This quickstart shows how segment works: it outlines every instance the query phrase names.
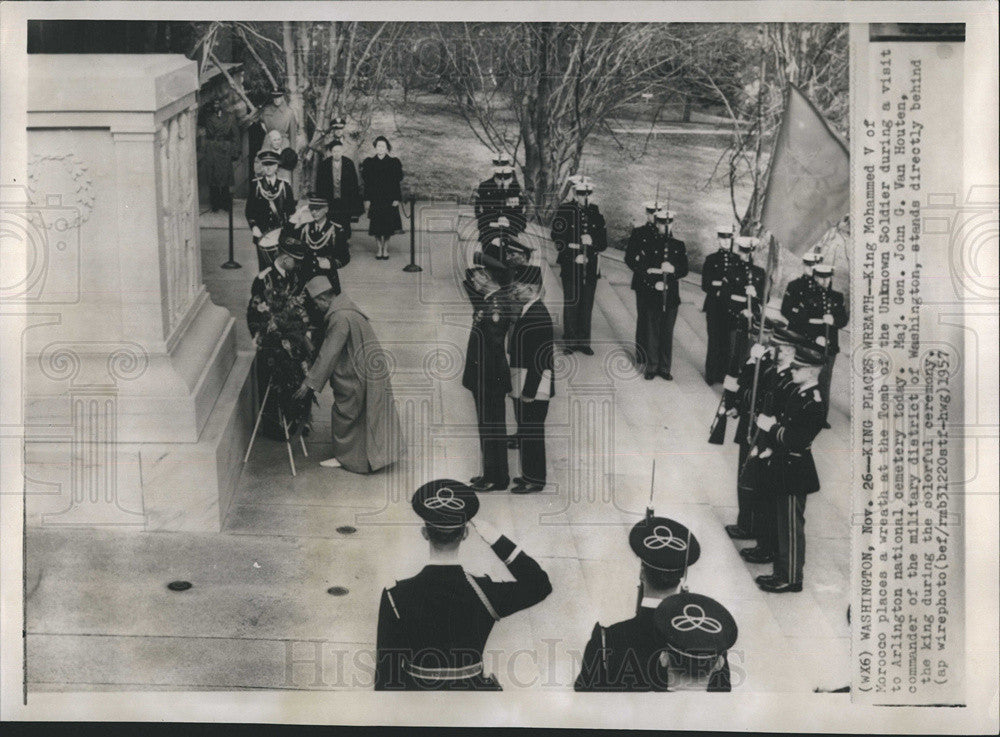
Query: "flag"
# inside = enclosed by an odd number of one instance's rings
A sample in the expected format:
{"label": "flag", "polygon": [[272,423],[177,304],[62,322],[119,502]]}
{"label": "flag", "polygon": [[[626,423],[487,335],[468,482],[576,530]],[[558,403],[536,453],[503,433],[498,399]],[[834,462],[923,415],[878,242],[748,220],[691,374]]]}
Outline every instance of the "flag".
{"label": "flag", "polygon": [[819,112],[797,87],[789,85],[784,113],[774,148],[761,216],[762,228],[772,232],[780,245],[797,255],[805,253],[832,227],[838,224],[849,211],[849,154],[847,148]]}

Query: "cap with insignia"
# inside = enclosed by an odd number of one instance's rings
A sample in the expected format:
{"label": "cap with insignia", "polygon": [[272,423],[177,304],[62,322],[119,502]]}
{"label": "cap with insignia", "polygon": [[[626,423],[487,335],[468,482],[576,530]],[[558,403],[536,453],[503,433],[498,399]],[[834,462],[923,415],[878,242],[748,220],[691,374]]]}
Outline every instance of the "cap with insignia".
{"label": "cap with insignia", "polygon": [[306,196],[309,209],[329,208],[329,201],[324,197],[315,192],[309,192]]}
{"label": "cap with insignia", "polygon": [[827,276],[832,276],[833,272],[833,268],[831,264],[821,263],[815,263],[812,270],[814,275],[822,277]]}
{"label": "cap with insignia", "polygon": [[799,344],[796,348],[795,356],[793,360],[793,365],[799,367],[816,367],[823,366],[826,362],[824,355],[821,351],[815,349],[804,344]]}
{"label": "cap with insignia", "polygon": [[651,201],[647,201],[644,205],[645,209],[647,213],[653,213],[660,209],[658,203]]}
{"label": "cap with insignia", "polygon": [[681,656],[697,660],[707,660],[720,656],[734,645],[738,636],[738,627],[730,612],[721,604],[708,596],[692,593],[678,593],[662,600],[653,615],[655,628],[662,635],[668,649]]}
{"label": "cap with insignia", "polygon": [[306,256],[305,246],[299,238],[293,235],[287,235],[280,239],[279,246],[280,252],[292,257],[294,260],[301,260]]}
{"label": "cap with insignia", "polygon": [[749,236],[740,236],[735,239],[737,247],[744,252],[752,252],[756,246],[756,239]]}
{"label": "cap with insignia", "polygon": [[803,263],[808,264],[817,264],[823,261],[822,255],[814,251],[808,251],[802,256]]}
{"label": "cap with insignia", "polygon": [[258,161],[263,165],[279,164],[280,159],[280,155],[276,152],[268,150],[263,150],[257,154]]}
{"label": "cap with insignia", "polygon": [[317,297],[327,292],[335,291],[328,277],[321,275],[317,275],[310,279],[305,286],[305,291],[313,298]]}
{"label": "cap with insignia", "polygon": [[680,523],[664,517],[650,517],[642,520],[634,525],[629,534],[629,545],[644,564],[656,570],[672,573],[682,574],[685,568],[695,563],[700,556],[700,546],[696,538],[687,527]]}
{"label": "cap with insignia", "polygon": [[717,238],[725,238],[729,239],[733,238],[734,229],[732,225],[721,225],[717,227]]}
{"label": "cap with insignia", "polygon": [[442,529],[452,529],[462,527],[475,516],[479,508],[479,499],[470,487],[462,482],[450,479],[438,479],[422,485],[414,494],[411,501],[414,511],[427,525]]}
{"label": "cap with insignia", "polygon": [[791,346],[795,347],[802,342],[802,337],[797,333],[788,329],[787,326],[780,326],[775,329],[772,335],[772,343],[776,345]]}

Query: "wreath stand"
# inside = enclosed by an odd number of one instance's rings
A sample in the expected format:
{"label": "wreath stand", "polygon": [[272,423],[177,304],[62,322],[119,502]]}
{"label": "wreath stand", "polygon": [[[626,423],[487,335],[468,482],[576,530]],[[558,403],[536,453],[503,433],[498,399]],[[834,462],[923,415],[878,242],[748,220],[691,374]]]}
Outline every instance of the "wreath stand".
{"label": "wreath stand", "polygon": [[[255,423],[244,459],[244,464],[248,462],[262,419],[263,414],[266,407],[272,385],[273,378],[269,380]],[[285,443],[288,455],[292,477],[296,476],[296,469],[293,454],[292,446],[287,423],[283,412],[279,403],[277,410],[285,436]],[[308,457],[308,453],[304,439],[300,430],[299,437],[304,457]]]}

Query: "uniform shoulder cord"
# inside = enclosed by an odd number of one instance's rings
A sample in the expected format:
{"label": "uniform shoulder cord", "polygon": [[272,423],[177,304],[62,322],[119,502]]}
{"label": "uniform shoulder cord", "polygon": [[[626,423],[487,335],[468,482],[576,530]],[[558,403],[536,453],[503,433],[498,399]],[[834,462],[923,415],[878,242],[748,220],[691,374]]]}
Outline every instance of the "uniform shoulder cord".
{"label": "uniform shoulder cord", "polygon": [[492,618],[497,622],[501,618],[489,600],[485,593],[476,581],[473,576],[466,571],[463,571],[464,575],[470,586],[476,594]]}

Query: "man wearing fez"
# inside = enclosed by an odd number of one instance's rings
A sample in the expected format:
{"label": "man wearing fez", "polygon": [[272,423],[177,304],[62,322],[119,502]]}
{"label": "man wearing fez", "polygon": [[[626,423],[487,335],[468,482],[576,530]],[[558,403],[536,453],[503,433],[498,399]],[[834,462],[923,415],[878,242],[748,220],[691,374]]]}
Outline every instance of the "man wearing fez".
{"label": "man wearing fez", "polygon": [[657,376],[669,381],[673,378],[671,372],[673,334],[680,302],[679,291],[679,280],[687,275],[689,269],[687,256],[684,242],[673,238],[670,231],[674,214],[660,209],[655,215],[656,231],[652,238],[646,240],[636,259],[641,270],[638,288],[645,303],[645,313],[647,321],[647,336],[646,340],[647,358],[643,378],[650,380]]}
{"label": "man wearing fez", "polygon": [[277,153],[263,150],[258,156],[261,167],[262,174],[254,179],[251,183],[245,207],[245,215],[252,234],[253,242],[258,255],[259,267],[262,270],[273,263],[278,243],[278,239],[272,235],[286,226],[297,208],[291,184],[277,177],[279,157]]}
{"label": "man wearing fez", "polygon": [[303,223],[298,230],[298,236],[307,248],[307,255],[304,270],[310,277],[317,274],[325,275],[336,295],[341,292],[338,270],[346,266],[350,261],[350,253],[347,242],[347,236],[343,228],[328,217],[329,204],[326,198],[312,191],[307,196],[308,208],[313,222]]}
{"label": "man wearing fez", "polygon": [[646,222],[633,228],[630,234],[624,256],[624,262],[632,272],[630,287],[635,293],[637,317],[635,336],[636,353],[635,362],[636,366],[646,363],[648,352],[647,340],[648,336],[648,317],[646,313],[647,302],[643,297],[639,288],[641,276],[644,272],[638,261],[638,256],[654,238],[656,233],[655,214],[659,207],[657,202],[645,202]]}
{"label": "man wearing fez", "polygon": [[729,366],[729,337],[727,312],[730,299],[729,287],[727,276],[731,268],[735,266],[738,258],[733,252],[733,226],[720,224],[717,228],[718,250],[706,257],[703,267],[701,288],[705,293],[703,309],[706,315],[707,339],[707,349],[705,369],[705,379],[707,384],[712,385],[723,381]]}
{"label": "man wearing fez", "polygon": [[535,265],[523,268],[509,289],[516,316],[508,340],[509,363],[511,370],[512,396],[517,427],[517,438],[520,455],[521,476],[515,478],[511,493],[534,493],[542,490],[546,482],[545,425],[550,400],[554,393],[553,321],[543,302],[544,292],[541,269]]}
{"label": "man wearing fez", "polygon": [[351,236],[351,222],[357,220],[364,211],[357,170],[353,161],[344,155],[344,144],[342,138],[335,136],[329,138],[326,147],[328,155],[320,162],[316,171],[315,192],[329,201],[330,217],[344,229],[347,237]]}
{"label": "man wearing fez", "polygon": [[480,241],[485,244],[497,236],[509,235],[514,237],[526,229],[525,211],[521,187],[515,175],[513,158],[509,154],[501,153],[493,158],[493,176],[479,184],[476,192],[475,205],[475,215],[478,226]]}
{"label": "man wearing fez", "polygon": [[336,294],[325,276],[314,276],[305,287],[325,318],[325,335],[318,355],[295,396],[297,401],[311,402],[313,394],[320,392],[328,381],[333,392],[334,402],[331,409],[332,457],[321,462],[321,466],[329,468],[344,468],[355,473],[365,474],[376,471],[393,463],[405,453],[405,444],[381,347],[366,315],[343,293]]}
{"label": "man wearing fez", "polygon": [[844,295],[832,289],[833,268],[831,264],[818,263],[813,266],[814,289],[801,289],[789,308],[790,327],[800,333],[823,353],[824,365],[818,379],[819,390],[824,400],[824,426],[829,427],[827,420],[830,403],[830,388],[834,363],[839,350],[839,330],[848,323],[848,313]]}
{"label": "man wearing fez", "polygon": [[807,495],[819,491],[820,485],[810,445],[823,427],[826,407],[818,387],[818,377],[826,361],[822,353],[805,345],[798,345],[792,365],[792,379],[794,386],[783,405],[771,414],[760,413],[755,422],[761,431],[760,447],[772,451],[761,470],[761,483],[774,501],[777,549],[775,553],[772,574],[757,577],[756,582],[763,591],[775,593],[801,592],[805,557],[804,512]]}
{"label": "man wearing fez", "polygon": [[[483,521],[472,521],[479,509],[478,497],[468,486],[450,479],[439,479],[420,486],[411,499],[413,511],[423,520],[422,535],[429,543],[430,561],[416,576],[400,581],[382,592],[377,626],[375,690],[501,691],[495,677],[484,674],[483,652],[494,624],[500,619],[539,603],[553,591],[549,579],[542,568],[513,542]],[[470,525],[510,571],[513,581],[494,581],[488,576],[473,576],[462,568],[459,556],[459,545],[468,535]]]}
{"label": "man wearing fez", "polygon": [[686,572],[700,557],[699,541],[684,524],[664,517],[649,516],[634,525],[629,533],[629,545],[641,561],[639,602],[634,617],[605,627],[596,623],[585,649],[580,672],[574,683],[575,691],[619,691],[638,692],[667,690],[666,671],[660,666],[660,654],[664,647],[663,638],[655,629],[654,616],[657,608],[664,599],[676,593]]}
{"label": "man wearing fez", "polygon": [[594,190],[593,184],[585,178],[573,177],[573,198],[559,205],[553,220],[550,236],[558,252],[557,260],[561,267],[564,302],[564,320],[563,349],[565,353],[580,352],[586,355],[594,355],[590,345],[592,313],[598,275],[598,254],[607,248],[605,221],[597,206],[588,201]]}

